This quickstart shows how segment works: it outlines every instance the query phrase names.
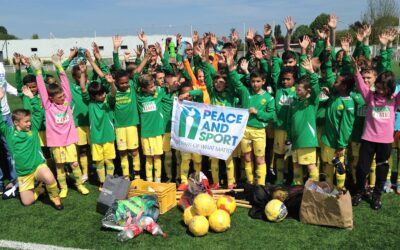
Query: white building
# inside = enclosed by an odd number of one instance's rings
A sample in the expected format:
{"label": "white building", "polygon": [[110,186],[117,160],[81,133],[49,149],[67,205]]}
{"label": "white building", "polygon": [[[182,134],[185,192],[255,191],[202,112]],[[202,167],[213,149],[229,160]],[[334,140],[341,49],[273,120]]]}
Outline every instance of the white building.
{"label": "white building", "polygon": [[[113,46],[112,37],[86,37],[84,38],[65,38],[43,39],[32,39],[0,41],[0,53],[2,52],[3,56],[3,60],[12,59],[14,53],[17,52],[26,56],[30,56],[35,54],[44,59],[49,59],[52,54],[56,53],[58,49],[64,49],[64,57],[68,57],[70,48],[75,47],[80,47],[88,49],[92,52],[92,42],[96,42],[100,49],[103,58],[112,58]],[[137,48],[135,47],[143,43],[136,36],[123,36],[123,42],[120,49],[120,59],[123,60],[123,51],[130,50],[132,58],[135,54],[133,50]],[[147,35],[149,44],[154,44],[155,42],[159,42],[164,50],[166,35]],[[183,37],[183,41],[191,41],[191,39],[187,37]],[[173,37],[173,41],[175,41],[175,37]]]}

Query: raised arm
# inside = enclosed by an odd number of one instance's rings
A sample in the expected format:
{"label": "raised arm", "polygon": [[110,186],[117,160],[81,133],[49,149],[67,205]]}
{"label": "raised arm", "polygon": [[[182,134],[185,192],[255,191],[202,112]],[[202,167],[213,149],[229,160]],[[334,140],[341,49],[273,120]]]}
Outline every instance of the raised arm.
{"label": "raised arm", "polygon": [[35,55],[30,58],[30,63],[32,67],[36,72],[36,80],[38,88],[38,91],[42,101],[43,105],[44,108],[47,109],[49,108],[50,104],[47,91],[42,74],[42,72],[41,68],[42,64],[38,56]]}
{"label": "raised arm", "polygon": [[118,70],[122,69],[122,67],[119,60],[119,54],[118,54],[120,46],[121,46],[122,42],[122,37],[118,35],[116,35],[112,37],[113,43],[113,61],[114,67],[117,71]]}
{"label": "raised arm", "polygon": [[284,43],[284,47],[285,51],[291,50],[290,46],[291,40],[291,36],[294,28],[296,24],[291,16],[289,16],[285,18],[284,21],[285,27],[286,25],[287,32]]}

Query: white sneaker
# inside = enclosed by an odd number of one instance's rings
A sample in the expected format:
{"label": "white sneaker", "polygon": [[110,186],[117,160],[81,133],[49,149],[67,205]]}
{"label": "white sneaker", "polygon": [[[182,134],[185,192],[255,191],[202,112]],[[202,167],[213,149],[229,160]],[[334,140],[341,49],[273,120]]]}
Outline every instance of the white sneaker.
{"label": "white sneaker", "polygon": [[155,178],[155,182],[157,183],[161,183],[161,179],[159,178]]}
{"label": "white sneaker", "polygon": [[385,184],[384,185],[384,192],[387,193],[393,192],[392,185],[391,181],[390,180],[386,180]]}

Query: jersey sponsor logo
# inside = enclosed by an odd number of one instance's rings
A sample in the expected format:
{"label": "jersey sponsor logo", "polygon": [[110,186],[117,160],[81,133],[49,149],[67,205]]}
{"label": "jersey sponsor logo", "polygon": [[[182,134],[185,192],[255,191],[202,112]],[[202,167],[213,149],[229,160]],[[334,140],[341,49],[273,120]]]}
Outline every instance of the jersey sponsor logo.
{"label": "jersey sponsor logo", "polygon": [[261,101],[261,105],[265,105],[267,102],[267,101],[264,97]]}
{"label": "jersey sponsor logo", "polygon": [[374,107],[372,111],[372,117],[378,120],[385,120],[390,119],[390,108],[385,106],[386,107]]}
{"label": "jersey sponsor logo", "polygon": [[337,110],[343,110],[344,109],[344,105],[342,104],[341,104],[337,106]]}
{"label": "jersey sponsor logo", "polygon": [[120,105],[125,104],[131,103],[131,98],[128,96],[119,96],[121,97],[116,97],[116,104],[122,104]]}
{"label": "jersey sponsor logo", "polygon": [[62,112],[64,113],[56,113],[55,116],[55,120],[56,124],[64,124],[69,122],[70,121],[69,114],[66,112]]}
{"label": "jersey sponsor logo", "polygon": [[156,110],[156,105],[154,101],[149,101],[151,102],[147,102],[143,103],[143,111],[144,113],[149,112],[157,111]]}
{"label": "jersey sponsor logo", "polygon": [[284,106],[288,106],[292,104],[293,100],[293,98],[285,95],[283,95],[279,100],[279,105]]}

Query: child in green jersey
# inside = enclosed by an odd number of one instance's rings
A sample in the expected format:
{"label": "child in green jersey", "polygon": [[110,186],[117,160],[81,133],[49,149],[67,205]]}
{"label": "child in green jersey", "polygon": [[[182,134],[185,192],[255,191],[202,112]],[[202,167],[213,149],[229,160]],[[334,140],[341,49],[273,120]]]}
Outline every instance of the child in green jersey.
{"label": "child in green jersey", "polygon": [[140,90],[138,94],[138,107],[141,120],[141,142],[143,153],[146,157],[146,177],[147,181],[153,181],[153,162],[154,160],[155,176],[155,182],[161,182],[161,156],[163,153],[162,135],[164,134],[164,128],[162,106],[161,102],[165,94],[165,89],[155,85],[155,80],[149,73],[141,76],[139,80]]}
{"label": "child in green jersey", "polygon": [[138,149],[139,145],[138,140],[139,142],[137,127],[139,123],[139,118],[137,104],[137,96],[133,80],[129,80],[129,74],[127,71],[119,70],[114,73],[117,90],[115,98],[111,99],[114,112],[115,131],[116,135],[117,147],[121,160],[122,175],[127,178],[130,176],[129,169],[128,153],[133,157],[134,173],[135,179],[140,178],[140,158]]}
{"label": "child in green jersey", "polygon": [[[24,95],[32,101],[32,114],[29,110],[23,109],[18,109],[12,112],[12,118],[14,127],[9,127],[0,118],[0,134],[4,135],[11,152],[15,161],[16,171],[18,178],[20,196],[22,204],[26,206],[32,204],[44,190],[40,186],[34,189],[35,181],[37,180],[45,183],[51,200],[55,208],[59,210],[63,209],[56,180],[53,174],[46,164],[40,146],[40,140],[38,135],[38,131],[43,119],[43,115],[40,111],[40,106],[34,102],[34,96],[28,87],[24,85],[23,90]],[[0,100],[5,96],[4,90],[0,89]]]}
{"label": "child in green jersey", "polygon": [[99,187],[99,191],[102,191],[102,186],[105,181],[104,165],[106,165],[106,174],[112,176],[114,175],[114,167],[113,160],[115,157],[115,150],[114,145],[115,137],[112,110],[110,106],[115,103],[114,99],[116,95],[116,91],[115,81],[111,75],[105,75],[105,80],[110,86],[110,93],[106,95],[106,89],[103,84],[96,82],[91,82],[87,89],[85,79],[82,75],[80,84],[84,100],[88,103],[88,107],[90,126],[90,135],[92,154],[93,159],[96,163],[98,176],[100,184]]}
{"label": "child in green jersey", "polygon": [[[333,173],[336,173],[336,178],[337,186],[340,188],[344,187],[346,174],[341,172],[344,170],[344,158],[345,153],[353,126],[354,118],[354,100],[349,96],[350,92],[354,87],[354,76],[347,74],[343,74],[336,77],[336,81],[333,86],[334,93],[329,99],[326,109],[324,131],[322,134],[321,139],[322,143],[321,150],[322,161],[324,162],[324,172],[326,176],[326,181],[333,184]],[[343,168],[334,170],[333,159],[338,159],[342,165]]]}
{"label": "child in green jersey", "polygon": [[302,165],[306,165],[311,179],[318,180],[319,172],[316,166],[316,148],[318,144],[316,125],[316,119],[318,104],[318,98],[320,90],[317,76],[314,72],[311,59],[305,59],[301,66],[308,72],[308,75],[302,77],[296,85],[296,96],[291,105],[288,114],[288,140],[291,142],[293,151],[293,164],[294,184],[303,184],[303,176]]}

